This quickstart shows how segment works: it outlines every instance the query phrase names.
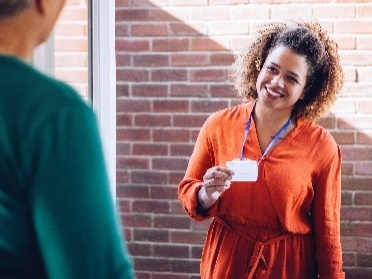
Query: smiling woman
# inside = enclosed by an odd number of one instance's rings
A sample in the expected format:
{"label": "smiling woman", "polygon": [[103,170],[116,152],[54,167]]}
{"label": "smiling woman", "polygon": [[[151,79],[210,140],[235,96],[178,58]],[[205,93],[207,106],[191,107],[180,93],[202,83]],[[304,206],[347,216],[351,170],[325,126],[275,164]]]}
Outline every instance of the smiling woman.
{"label": "smiling woman", "polygon": [[[199,134],[183,180],[179,184],[178,195],[181,203],[188,214],[196,220],[215,218],[210,226],[203,252],[201,266],[202,279],[221,278],[325,278],[340,279],[345,277],[342,267],[342,257],[340,235],[341,154],[338,146],[328,131],[313,122],[324,113],[336,98],[343,84],[343,76],[336,45],[320,27],[317,22],[292,22],[271,24],[263,26],[250,48],[237,57],[233,67],[233,74],[238,92],[247,102],[212,114],[204,124]],[[253,172],[259,172],[256,179],[237,180],[230,162],[239,161],[242,166],[239,170],[240,177],[252,177]]]}

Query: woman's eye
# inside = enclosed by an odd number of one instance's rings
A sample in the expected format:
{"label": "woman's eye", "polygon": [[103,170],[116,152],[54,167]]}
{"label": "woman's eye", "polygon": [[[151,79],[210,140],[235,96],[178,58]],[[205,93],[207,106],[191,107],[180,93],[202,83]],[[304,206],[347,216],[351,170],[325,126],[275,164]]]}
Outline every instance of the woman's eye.
{"label": "woman's eye", "polygon": [[276,73],[276,69],[274,67],[270,66],[267,67],[268,72],[272,73]]}
{"label": "woman's eye", "polygon": [[297,79],[293,78],[295,77],[290,76],[288,76],[287,80],[288,78],[289,82],[294,83],[298,83]]}

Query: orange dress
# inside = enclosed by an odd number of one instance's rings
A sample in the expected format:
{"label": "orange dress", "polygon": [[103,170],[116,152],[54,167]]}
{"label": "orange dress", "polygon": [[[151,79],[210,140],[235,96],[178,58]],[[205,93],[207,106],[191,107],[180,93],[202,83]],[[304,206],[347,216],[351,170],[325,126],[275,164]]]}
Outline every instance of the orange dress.
{"label": "orange dress", "polygon": [[[226,166],[226,162],[239,157],[243,142],[244,130],[252,108],[252,102],[231,108],[219,111],[209,117],[200,132],[184,178],[180,183],[178,191],[179,200],[188,214],[196,220],[203,220],[207,218],[214,218],[209,228],[201,262],[201,279],[276,278],[299,278],[303,279],[310,278],[336,279],[345,278],[342,268],[342,256],[340,240],[341,158],[340,150],[331,135],[324,129],[314,123],[298,119],[295,127],[283,140],[279,142],[259,165],[258,179],[254,182],[232,182],[231,187],[223,193],[213,206],[206,212],[198,212],[197,207],[197,194],[203,183],[203,176],[208,168],[218,165]],[[244,157],[259,161],[262,155],[253,118],[244,147]]]}

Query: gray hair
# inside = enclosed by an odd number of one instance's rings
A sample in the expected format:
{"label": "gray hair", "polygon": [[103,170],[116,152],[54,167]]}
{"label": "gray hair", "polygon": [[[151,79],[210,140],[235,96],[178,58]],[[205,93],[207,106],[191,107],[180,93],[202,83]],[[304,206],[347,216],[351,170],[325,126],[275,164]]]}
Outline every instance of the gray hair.
{"label": "gray hair", "polygon": [[0,0],[0,20],[3,19],[18,15],[21,12],[25,10],[31,6],[34,1],[35,0]]}

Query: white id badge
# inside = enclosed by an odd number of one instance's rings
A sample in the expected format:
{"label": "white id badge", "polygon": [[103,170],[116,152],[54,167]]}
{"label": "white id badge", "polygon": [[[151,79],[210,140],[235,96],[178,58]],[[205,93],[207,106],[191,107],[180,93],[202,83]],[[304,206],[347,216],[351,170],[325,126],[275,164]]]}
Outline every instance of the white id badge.
{"label": "white id badge", "polygon": [[235,159],[237,160],[227,161],[226,164],[227,168],[234,171],[234,174],[231,181],[256,181],[258,176],[258,165],[257,161],[246,159],[241,160],[239,159]]}

